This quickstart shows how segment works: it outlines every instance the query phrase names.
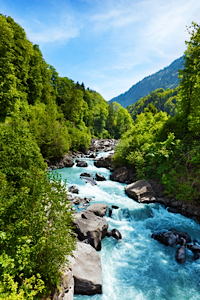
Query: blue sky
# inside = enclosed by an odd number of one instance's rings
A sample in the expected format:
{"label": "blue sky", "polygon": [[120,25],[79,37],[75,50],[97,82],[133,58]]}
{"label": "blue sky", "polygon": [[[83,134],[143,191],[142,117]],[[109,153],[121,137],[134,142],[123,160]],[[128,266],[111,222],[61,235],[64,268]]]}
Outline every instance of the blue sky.
{"label": "blue sky", "polygon": [[97,91],[107,100],[127,91],[131,86],[146,77],[169,65],[173,61],[183,55],[186,48],[185,41],[189,39],[186,28],[193,21],[199,24],[200,8],[200,0],[75,0],[0,0],[0,11],[3,15],[10,16],[25,29],[28,39],[39,46],[47,63],[54,66],[60,76],[66,76],[79,83],[84,82],[85,86]]}

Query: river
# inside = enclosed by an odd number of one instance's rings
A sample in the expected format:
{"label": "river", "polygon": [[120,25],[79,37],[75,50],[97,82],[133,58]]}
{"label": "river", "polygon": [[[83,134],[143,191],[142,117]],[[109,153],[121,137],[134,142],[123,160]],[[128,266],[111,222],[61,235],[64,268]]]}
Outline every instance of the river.
{"label": "river", "polygon": [[[93,160],[87,159],[88,164],[87,168],[76,167],[60,169],[56,171],[61,175],[63,180],[67,179],[67,186],[76,185],[79,189],[79,196],[92,198],[91,203],[107,203],[110,208],[113,204],[119,206],[119,209],[113,209],[113,213],[111,217],[106,217],[109,224],[109,230],[116,228],[121,232],[123,239],[118,241],[113,238],[105,237],[102,243],[102,249],[100,252],[102,263],[103,285],[103,294],[91,296],[74,295],[74,300],[182,300],[200,300],[200,260],[192,261],[193,254],[190,250],[186,249],[186,263],[180,266],[175,259],[175,254],[177,247],[168,247],[151,238],[152,232],[159,232],[168,229],[175,229],[182,232],[187,232],[193,238],[200,240],[200,225],[194,221],[179,214],[175,214],[169,213],[161,204],[140,204],[133,200],[127,197],[124,191],[125,184],[109,181],[110,171],[104,168],[96,168],[93,164]],[[95,177],[95,173],[100,173],[106,177],[107,181],[100,181],[95,187],[79,178],[82,172],[87,172]],[[109,153],[99,154],[106,156]]]}

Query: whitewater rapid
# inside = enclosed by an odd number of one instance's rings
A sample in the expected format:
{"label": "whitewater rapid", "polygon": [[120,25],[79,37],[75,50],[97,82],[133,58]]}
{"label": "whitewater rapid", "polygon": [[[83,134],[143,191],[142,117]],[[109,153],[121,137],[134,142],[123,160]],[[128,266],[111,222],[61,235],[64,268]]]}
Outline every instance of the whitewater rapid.
{"label": "whitewater rapid", "polygon": [[[175,253],[178,246],[173,248],[163,245],[150,237],[153,232],[158,232],[169,229],[175,229],[182,232],[186,232],[194,238],[200,241],[200,225],[194,221],[179,214],[173,214],[168,212],[166,208],[159,204],[140,204],[133,200],[127,197],[124,191],[125,184],[109,181],[110,171],[104,168],[96,168],[93,164],[93,160],[85,159],[88,163],[88,168],[75,167],[61,169],[56,171],[62,176],[62,180],[67,180],[68,187],[75,185],[79,188],[79,197],[88,197],[92,198],[91,203],[106,203],[110,208],[113,204],[119,206],[119,209],[113,209],[113,213],[111,217],[106,217],[109,224],[109,230],[116,228],[121,232],[123,239],[118,241],[113,238],[105,237],[102,243],[102,249],[100,252],[102,263],[103,285],[103,294],[91,296],[74,295],[74,300],[183,300],[200,300],[200,260],[192,261],[193,254],[190,250],[186,249],[186,263],[180,266],[175,259]],[[106,177],[107,181],[99,181],[97,185],[93,186],[80,179],[80,174],[84,172],[90,173],[94,178],[96,173],[100,173]]]}

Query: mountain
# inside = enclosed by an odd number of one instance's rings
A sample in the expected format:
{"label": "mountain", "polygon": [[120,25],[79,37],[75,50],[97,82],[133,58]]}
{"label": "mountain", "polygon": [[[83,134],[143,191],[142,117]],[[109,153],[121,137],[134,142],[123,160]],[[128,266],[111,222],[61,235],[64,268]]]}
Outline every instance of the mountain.
{"label": "mountain", "polygon": [[172,89],[178,86],[179,81],[178,74],[179,76],[178,70],[184,69],[183,68],[184,57],[183,56],[178,59],[177,59],[173,62],[167,67],[145,78],[134,85],[126,92],[110,100],[109,103],[114,101],[120,104],[124,107],[131,105],[139,100],[140,98],[145,96],[157,89],[162,88],[166,90],[168,88]]}

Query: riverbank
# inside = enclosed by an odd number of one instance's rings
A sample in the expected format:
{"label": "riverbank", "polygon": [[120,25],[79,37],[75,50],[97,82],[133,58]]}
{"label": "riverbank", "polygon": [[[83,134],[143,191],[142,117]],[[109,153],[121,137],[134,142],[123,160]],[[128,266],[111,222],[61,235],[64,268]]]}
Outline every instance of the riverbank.
{"label": "riverbank", "polygon": [[[91,219],[92,214],[87,212],[90,205],[100,203],[106,205],[110,208],[114,206],[111,217],[107,212],[105,217],[108,224],[107,231],[110,233],[115,228],[121,233],[122,239],[117,240],[112,237],[105,236],[101,242],[101,251],[99,240],[90,239],[100,251],[96,252],[101,256],[102,274],[102,294],[97,294],[91,297],[97,300],[124,299],[128,300],[135,299],[141,299],[145,300],[154,299],[156,300],[165,299],[185,300],[190,298],[191,292],[198,299],[199,290],[195,278],[197,269],[199,265],[199,260],[193,262],[193,253],[188,249],[186,249],[186,263],[180,267],[175,258],[176,247],[166,247],[150,237],[154,234],[172,229],[181,232],[187,232],[191,237],[192,241],[199,238],[200,227],[196,222],[179,214],[171,214],[164,206],[157,203],[146,203],[134,201],[125,194],[125,188],[128,184],[121,183],[114,181],[110,181],[110,177],[111,173],[109,168],[97,167],[93,163],[98,161],[98,156],[95,160],[86,158],[87,167],[78,167],[75,161],[73,168],[66,168],[55,171],[61,175],[63,180],[67,179],[69,189],[73,184],[78,190],[78,195],[73,193],[72,197],[89,198],[91,202],[84,207],[79,209],[79,204],[76,205],[78,213],[78,223],[87,222]],[[88,172],[93,178],[97,172],[102,174],[107,180],[98,182],[97,185],[92,185],[80,178],[80,174]],[[89,300],[91,296],[85,295],[80,295],[80,291],[74,295],[74,300]],[[85,244],[84,237],[89,237],[85,228],[83,233],[76,232],[82,240],[81,244]],[[104,159],[100,158],[101,164]],[[84,161],[84,157],[80,160]],[[103,153],[103,156],[108,153]]]}
{"label": "riverbank", "polygon": [[[82,151],[73,152],[69,152],[68,155],[65,155],[61,158],[53,161],[47,161],[48,165],[48,170],[52,170],[67,167],[71,167],[75,164],[74,159],[80,159],[89,158],[93,159],[96,167],[104,167],[113,172],[110,176],[110,180],[128,184],[135,182],[137,180],[133,169],[129,167],[123,166],[125,167],[116,168],[112,162],[112,155],[108,155],[107,157],[103,157],[99,159],[96,159],[97,154],[101,152],[113,152],[116,146],[119,141],[114,139],[92,139],[91,144],[89,148]],[[174,213],[179,213],[196,221],[200,224],[200,204],[194,201],[189,202],[182,199],[182,201],[179,201],[172,197],[170,197],[165,193],[165,189],[163,185],[155,180],[149,180],[154,192],[155,199],[153,202],[162,204],[167,208],[169,212]]]}

